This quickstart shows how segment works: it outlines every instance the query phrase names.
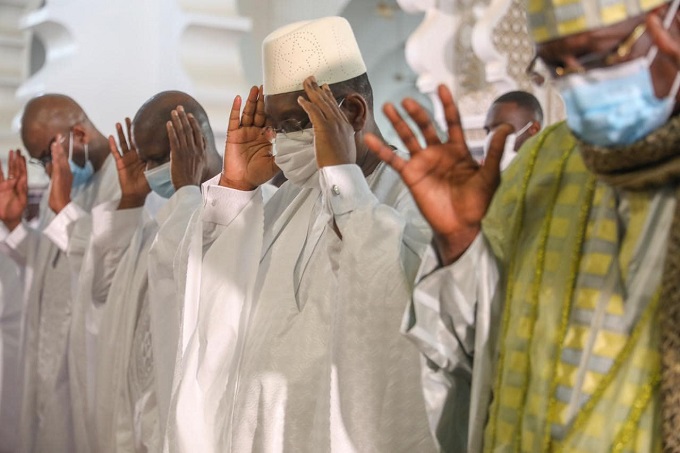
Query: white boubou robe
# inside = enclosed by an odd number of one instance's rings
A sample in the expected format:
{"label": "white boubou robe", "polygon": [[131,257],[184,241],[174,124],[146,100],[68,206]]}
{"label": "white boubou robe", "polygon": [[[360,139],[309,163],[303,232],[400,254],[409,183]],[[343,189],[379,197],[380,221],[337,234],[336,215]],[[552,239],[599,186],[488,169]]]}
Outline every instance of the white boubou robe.
{"label": "white boubou robe", "polygon": [[[103,303],[96,300],[92,303],[86,334],[87,347],[96,351],[86,368],[93,368],[92,381],[86,384],[94,387],[91,429],[96,433],[95,452],[160,452],[164,421],[159,412],[160,394],[157,376],[172,376],[175,360],[177,335],[179,330],[179,300],[172,290],[172,285],[159,294],[151,283],[151,276],[166,281],[173,279],[173,260],[191,214],[201,202],[199,187],[187,187],[180,190],[167,201],[151,193],[147,199],[146,208],[117,210],[117,202],[104,204],[93,210],[93,255],[96,259],[93,287],[98,294],[108,294]],[[154,322],[153,318],[158,312],[166,314],[160,322]],[[166,402],[170,398],[168,385],[167,394],[162,396]],[[162,358],[169,356],[173,358],[169,363]],[[169,320],[176,313],[174,322]]]}
{"label": "white boubou robe", "polygon": [[217,178],[205,184],[203,207],[195,213],[179,256],[186,254],[187,274],[181,343],[183,353],[177,369],[165,448],[170,452],[265,451],[348,451],[422,452],[435,450],[428,429],[420,378],[418,353],[398,331],[422,253],[430,239],[430,231],[398,175],[383,163],[366,179],[356,164],[322,168],[303,188],[287,183],[265,204],[260,191],[242,192],[217,186]]}
{"label": "white boubou robe", "polygon": [[13,453],[17,451],[19,439],[19,423],[21,404],[21,394],[22,382],[20,346],[21,338],[21,322],[23,310],[23,271],[8,255],[0,254],[0,441],[0,453]]}
{"label": "white boubou robe", "polygon": [[[94,205],[120,196],[116,170],[111,158],[107,158],[102,167],[85,186],[72,190],[72,201],[57,215],[47,208],[47,204],[43,202],[38,229],[33,229],[22,223],[3,239],[3,248],[24,270],[24,313],[21,348],[23,373],[22,410],[20,425],[20,452],[69,452],[78,451],[75,431],[67,356],[68,341],[75,290],[91,227],[88,213]],[[49,197],[49,187],[44,196]]]}

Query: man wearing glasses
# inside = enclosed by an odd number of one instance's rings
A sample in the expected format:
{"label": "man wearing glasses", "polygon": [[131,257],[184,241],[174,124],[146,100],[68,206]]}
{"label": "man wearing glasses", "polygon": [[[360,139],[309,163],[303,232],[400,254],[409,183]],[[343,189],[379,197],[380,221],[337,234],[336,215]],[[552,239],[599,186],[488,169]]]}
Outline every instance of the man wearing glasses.
{"label": "man wearing glasses", "polygon": [[[429,230],[397,175],[368,151],[362,139],[365,132],[379,133],[373,117],[371,88],[364,63],[349,23],[339,16],[291,24],[273,32],[263,43],[264,86],[252,88],[241,113],[241,97],[236,97],[230,115],[223,173],[203,185],[203,204],[185,237],[189,257],[182,331],[183,352],[169,420],[168,436],[169,452],[334,451],[428,452],[435,449],[427,427],[417,351],[398,332],[420,258],[430,239]],[[265,203],[260,187],[281,168],[288,181]]]}
{"label": "man wearing glasses", "polygon": [[115,167],[109,158],[108,141],[95,127],[78,104],[67,96],[49,94],[28,101],[22,117],[22,139],[34,163],[43,166],[51,180],[47,203],[40,213],[38,228],[34,230],[20,221],[27,203],[26,160],[20,151],[11,152],[6,180],[0,183],[0,218],[8,231],[2,243],[2,249],[10,254],[24,270],[25,280],[23,346],[23,394],[20,437],[21,451],[43,451],[66,452],[78,451],[78,429],[72,416],[71,403],[77,396],[70,387],[67,357],[69,335],[75,288],[90,228],[87,215],[92,206],[115,197],[118,189]]}
{"label": "man wearing glasses", "polygon": [[[449,139],[443,144],[432,131],[426,111],[410,99],[402,105],[423,131],[427,145],[421,147],[392,105],[384,109],[411,152],[410,162],[397,158],[375,137],[366,137],[370,148],[399,171],[435,233],[433,252],[423,266],[406,327],[407,333],[429,359],[423,380],[432,405],[432,426],[445,450],[460,441],[451,434],[456,423],[469,422],[467,451],[643,451],[679,451],[680,447],[680,197],[680,118],[677,114],[680,26],[677,13],[678,1],[575,1],[529,0],[527,6],[530,31],[537,44],[537,59],[531,70],[539,81],[554,84],[564,98],[568,118],[529,140],[498,186],[503,143],[513,127],[506,125],[495,132],[485,164],[479,167],[469,155],[451,93],[443,86],[439,91],[449,127]],[[470,415],[458,411],[468,402]]]}

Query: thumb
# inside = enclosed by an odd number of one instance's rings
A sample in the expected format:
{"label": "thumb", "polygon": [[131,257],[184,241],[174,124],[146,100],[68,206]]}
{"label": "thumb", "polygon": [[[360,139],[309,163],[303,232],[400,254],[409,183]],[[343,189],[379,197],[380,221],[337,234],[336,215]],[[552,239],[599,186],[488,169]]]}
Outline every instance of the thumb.
{"label": "thumb", "polygon": [[504,151],[506,141],[509,135],[514,132],[514,128],[511,124],[503,123],[492,132],[493,135],[490,142],[488,152],[484,160],[483,169],[489,172],[492,176],[496,177],[500,175],[500,164]]}

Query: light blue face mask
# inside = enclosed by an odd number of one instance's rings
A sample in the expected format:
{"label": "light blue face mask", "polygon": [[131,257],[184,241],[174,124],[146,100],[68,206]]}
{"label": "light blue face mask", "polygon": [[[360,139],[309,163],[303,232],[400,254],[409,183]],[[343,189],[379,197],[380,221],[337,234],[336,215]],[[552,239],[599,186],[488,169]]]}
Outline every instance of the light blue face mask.
{"label": "light blue face mask", "polygon": [[171,180],[171,171],[170,162],[168,162],[149,170],[143,172],[152,191],[164,198],[168,199],[176,192]]}
{"label": "light blue face mask", "polygon": [[84,143],[85,161],[85,165],[81,167],[72,160],[73,152],[73,133],[71,130],[69,138],[69,152],[68,161],[71,172],[73,176],[72,187],[79,187],[85,185],[92,177],[94,173],[94,169],[89,157],[88,144]]}
{"label": "light blue face mask", "polygon": [[[629,145],[643,138],[664,124],[672,113],[680,82],[680,74],[676,76],[669,94],[663,99],[656,98],[649,68],[657,53],[657,48],[653,47],[647,56],[611,67],[591,70],[581,74],[571,74],[555,81],[555,85],[562,95],[567,112],[567,123],[576,136],[585,142],[604,147],[623,145]],[[667,28],[677,9],[679,2],[675,0],[670,8],[664,24]]]}

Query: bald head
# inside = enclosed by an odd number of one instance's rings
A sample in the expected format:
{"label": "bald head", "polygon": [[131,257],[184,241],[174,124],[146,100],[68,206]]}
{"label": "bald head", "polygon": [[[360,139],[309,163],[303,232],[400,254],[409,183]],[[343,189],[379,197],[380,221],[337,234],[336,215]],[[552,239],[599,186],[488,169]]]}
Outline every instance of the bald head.
{"label": "bald head", "polygon": [[32,157],[39,158],[48,151],[49,145],[57,134],[68,136],[70,130],[76,126],[86,127],[92,127],[82,107],[69,96],[58,94],[46,94],[30,100],[25,106],[21,120],[21,134],[24,145]]}
{"label": "bald head", "polygon": [[169,160],[170,152],[170,147],[166,124],[171,118],[171,112],[181,105],[187,114],[191,113],[200,125],[208,153],[216,153],[213,132],[206,113],[202,107],[194,98],[187,94],[179,91],[166,91],[155,95],[142,105],[136,114],[132,123],[132,138],[140,158],[147,163],[148,170]]}

